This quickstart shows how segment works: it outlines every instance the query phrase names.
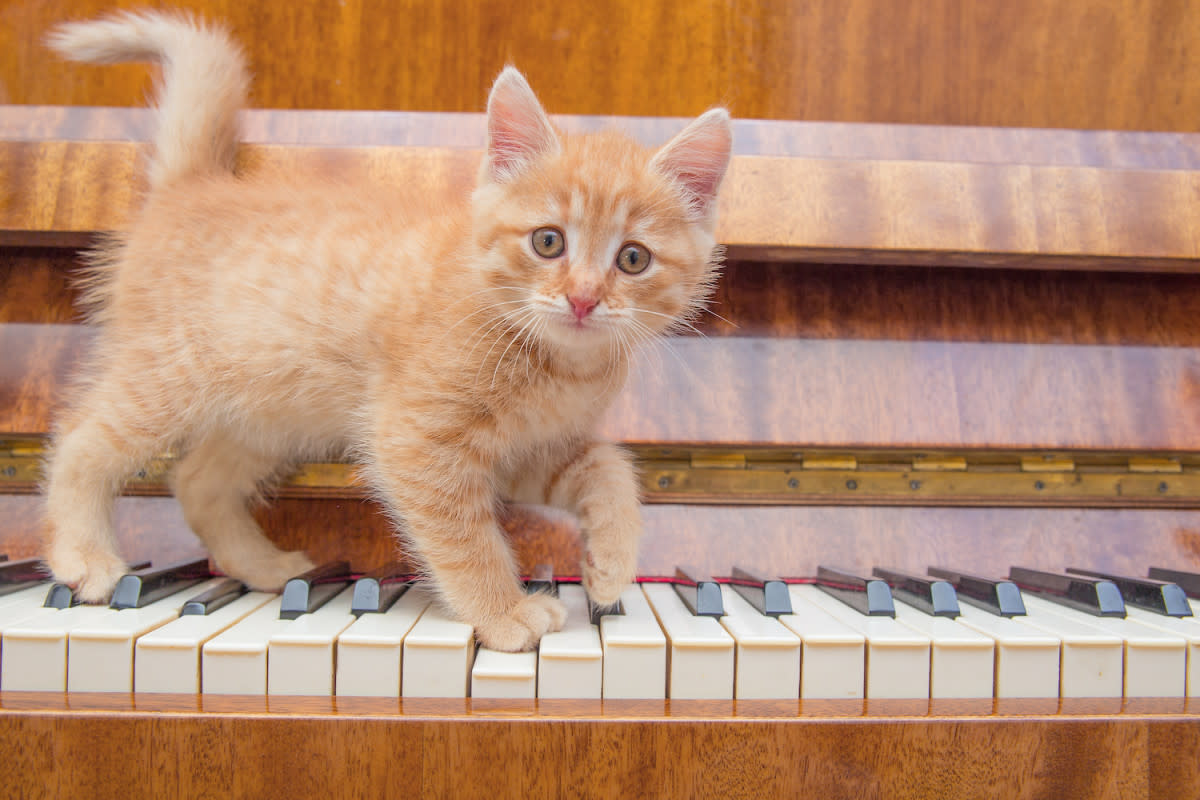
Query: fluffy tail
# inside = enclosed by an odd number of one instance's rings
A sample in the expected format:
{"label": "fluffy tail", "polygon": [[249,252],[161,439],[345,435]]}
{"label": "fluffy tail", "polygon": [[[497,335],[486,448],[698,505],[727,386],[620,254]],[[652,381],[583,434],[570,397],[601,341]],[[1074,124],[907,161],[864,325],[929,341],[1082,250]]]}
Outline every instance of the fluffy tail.
{"label": "fluffy tail", "polygon": [[151,188],[158,188],[185,176],[232,172],[238,139],[236,116],[245,103],[249,79],[244,54],[224,30],[199,23],[190,17],[150,12],[119,14],[88,22],[59,25],[47,38],[47,45],[67,59],[103,65],[137,60],[160,62],[164,71],[156,92],[158,124],[149,174]]}

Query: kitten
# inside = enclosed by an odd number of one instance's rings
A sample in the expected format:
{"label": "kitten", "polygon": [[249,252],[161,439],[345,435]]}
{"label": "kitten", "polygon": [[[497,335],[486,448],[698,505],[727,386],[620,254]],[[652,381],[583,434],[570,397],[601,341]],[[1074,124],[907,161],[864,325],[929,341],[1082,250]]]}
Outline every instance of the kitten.
{"label": "kitten", "polygon": [[634,577],[641,526],[637,483],[629,455],[590,433],[625,378],[635,346],[685,321],[703,307],[720,265],[714,238],[716,196],[730,157],[731,123],[725,109],[708,111],[655,153],[614,132],[568,137],[554,128],[525,80],[511,67],[501,72],[489,96],[487,148],[471,196],[406,196],[402,188],[292,174],[233,175],[238,112],[249,84],[243,56],[224,31],[174,15],[126,13],[56,29],[48,43],[68,59],[97,63],[152,59],[163,64],[148,195],[131,225],[96,253],[85,296],[98,333],[84,373],[56,427],[47,473],[47,563],[88,602],[105,600],[124,570],[111,523],[113,501],[126,479],[153,456],[172,448],[181,453],[171,484],[187,520],[220,569],[258,589],[277,590],[287,578],[312,566],[303,553],[279,551],[260,531],[247,509],[262,487],[304,458],[353,457],[450,609],[474,627],[482,644],[502,650],[527,650],[564,621],[564,608],[555,597],[525,594],[495,511],[502,500],[556,505],[577,515],[586,546],[583,583],[594,602],[610,604]]}

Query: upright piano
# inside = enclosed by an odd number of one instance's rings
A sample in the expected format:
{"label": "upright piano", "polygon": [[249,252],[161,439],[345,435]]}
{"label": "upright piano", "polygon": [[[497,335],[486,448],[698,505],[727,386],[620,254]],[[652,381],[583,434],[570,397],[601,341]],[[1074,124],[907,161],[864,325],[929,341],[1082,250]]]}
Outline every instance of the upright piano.
{"label": "upright piano", "polygon": [[[641,575],[670,576],[679,565],[722,577],[736,568],[772,575],[812,576],[829,564],[868,574],[877,565],[919,572],[938,565],[1004,577],[1013,565],[1058,571],[1073,566],[1141,576],[1154,566],[1200,571],[1200,151],[1200,135],[852,124],[737,121],[736,154],[721,199],[719,237],[729,257],[711,309],[694,331],[649,348],[602,428],[637,454],[645,500]],[[616,796],[761,796],[781,788],[832,797],[943,796],[1183,797],[1200,795],[1200,714],[1195,700],[1179,697],[920,699],[527,700],[6,691],[0,685],[0,755],[6,792],[25,797],[136,792],[160,796],[406,793],[437,796],[506,792]],[[121,227],[136,202],[148,114],[134,109],[9,106],[0,115],[0,547],[11,560],[39,554],[38,468],[54,408],[89,335],[73,305],[77,252],[103,231]],[[427,113],[247,111],[242,167],[302,165],[410,182],[471,182],[483,137],[482,116]],[[403,557],[348,464],[307,464],[257,514],[278,543],[364,572]],[[205,556],[162,484],[170,453],[130,480],[116,511],[126,557],[158,564]],[[526,570],[549,563],[558,575],[577,575],[581,550],[570,519],[514,506],[504,522]],[[680,119],[558,117],[569,131],[616,125],[648,143],[661,142],[684,123]]]}

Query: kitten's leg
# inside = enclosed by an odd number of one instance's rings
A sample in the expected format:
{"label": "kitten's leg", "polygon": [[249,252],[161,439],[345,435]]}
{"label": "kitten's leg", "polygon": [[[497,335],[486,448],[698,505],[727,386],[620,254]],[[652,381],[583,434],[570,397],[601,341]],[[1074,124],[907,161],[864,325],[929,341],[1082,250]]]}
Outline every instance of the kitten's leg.
{"label": "kitten's leg", "polygon": [[533,649],[545,632],[559,629],[565,621],[565,608],[557,598],[543,594],[527,595],[518,577],[516,561],[495,516],[496,500],[490,469],[470,454],[436,448],[385,444],[380,447],[370,467],[371,480],[402,520],[410,539],[445,602],[460,619],[474,626],[477,638],[486,646],[497,650],[516,651]]}
{"label": "kitten's leg", "polygon": [[[121,393],[94,391],[80,407],[87,409],[86,415],[66,420],[57,436],[47,465],[46,494],[47,533],[46,562],[56,579],[75,587],[79,597],[86,602],[105,602],[127,566],[119,554],[112,518],[115,499],[127,477],[168,446],[166,438],[157,434],[163,422],[135,400]],[[105,403],[106,398],[123,398]]]}
{"label": "kitten's leg", "polygon": [[219,436],[212,436],[193,447],[174,469],[171,478],[172,487],[190,527],[204,542],[219,569],[258,590],[278,591],[288,579],[311,568],[314,564],[300,551],[282,551],[264,535],[250,513],[250,505],[256,497],[259,484],[273,475],[278,465],[277,459],[249,450],[240,444]]}
{"label": "kitten's leg", "polygon": [[584,584],[589,596],[595,603],[607,605],[616,602],[621,592],[636,576],[638,549],[642,531],[639,491],[634,466],[627,452],[609,443],[586,442],[571,451],[564,461],[549,460],[526,473],[515,486],[514,499],[529,502],[540,502],[564,509],[577,516],[585,541],[586,555],[582,570]]}

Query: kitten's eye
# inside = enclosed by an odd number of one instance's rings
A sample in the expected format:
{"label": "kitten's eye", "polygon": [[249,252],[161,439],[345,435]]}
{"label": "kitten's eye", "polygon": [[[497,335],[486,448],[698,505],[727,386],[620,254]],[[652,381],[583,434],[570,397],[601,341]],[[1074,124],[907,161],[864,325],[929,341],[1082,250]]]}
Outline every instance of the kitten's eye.
{"label": "kitten's eye", "polygon": [[644,272],[651,263],[651,255],[648,249],[639,244],[629,243],[622,247],[618,254],[616,263],[618,268],[628,274],[634,275]]}
{"label": "kitten's eye", "polygon": [[544,258],[551,259],[559,257],[565,251],[565,235],[556,228],[544,227],[534,231],[532,235],[532,246],[536,253]]}

